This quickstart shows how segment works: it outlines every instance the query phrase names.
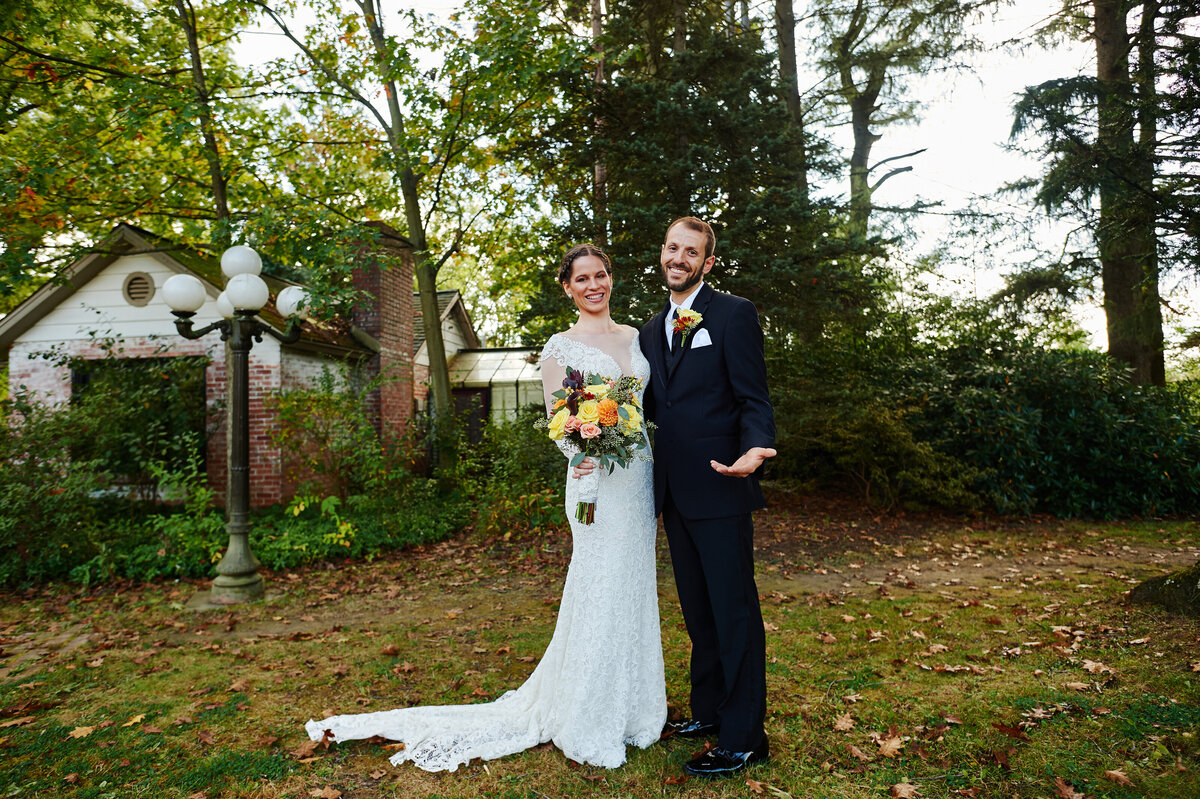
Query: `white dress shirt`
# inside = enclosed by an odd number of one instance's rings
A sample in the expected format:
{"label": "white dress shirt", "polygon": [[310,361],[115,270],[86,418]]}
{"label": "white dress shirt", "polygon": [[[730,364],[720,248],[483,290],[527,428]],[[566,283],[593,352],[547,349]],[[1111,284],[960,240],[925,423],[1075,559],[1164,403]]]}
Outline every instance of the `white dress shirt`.
{"label": "white dress shirt", "polygon": [[680,303],[676,304],[673,299],[670,301],[671,307],[670,312],[666,315],[665,328],[665,333],[668,351],[671,351],[672,346],[674,319],[674,314],[678,311],[691,309],[692,305],[700,290],[705,285],[702,279],[687,297]]}

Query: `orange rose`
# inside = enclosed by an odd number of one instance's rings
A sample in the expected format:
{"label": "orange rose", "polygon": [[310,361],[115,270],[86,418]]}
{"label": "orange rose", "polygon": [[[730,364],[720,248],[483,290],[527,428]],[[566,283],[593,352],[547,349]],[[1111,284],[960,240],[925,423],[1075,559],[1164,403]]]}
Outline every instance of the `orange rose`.
{"label": "orange rose", "polygon": [[618,405],[613,399],[605,399],[599,402],[598,412],[599,411],[598,421],[601,426],[612,426],[617,424],[619,418],[618,413]]}
{"label": "orange rose", "polygon": [[597,424],[593,423],[586,423],[580,426],[579,432],[583,439],[591,439],[600,436],[601,430]]}

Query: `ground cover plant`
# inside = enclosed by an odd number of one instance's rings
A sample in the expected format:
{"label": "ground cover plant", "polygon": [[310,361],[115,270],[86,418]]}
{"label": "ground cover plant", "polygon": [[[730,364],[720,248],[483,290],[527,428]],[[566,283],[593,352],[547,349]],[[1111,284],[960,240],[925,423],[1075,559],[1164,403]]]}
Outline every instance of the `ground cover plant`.
{"label": "ground cover plant", "polygon": [[[774,759],[739,780],[709,784],[686,779],[681,767],[699,745],[670,738],[646,750],[629,750],[629,764],[614,772],[572,764],[550,746],[442,775],[388,766],[388,741],[326,746],[306,740],[302,722],[328,713],[378,710],[409,704],[487,701],[514,687],[532,670],[550,637],[570,542],[553,527],[504,538],[471,531],[374,560],[322,563],[268,574],[268,598],[252,605],[199,612],[185,607],[202,582],[117,583],[85,592],[74,586],[51,586],[5,597],[0,613],[0,792],[8,796],[121,797],[307,797],[912,796],[1149,797],[1200,796],[1200,627],[1195,620],[1124,603],[1123,595],[1135,582],[1200,559],[1200,528],[1192,521],[1089,523],[1040,517],[998,518],[879,513],[816,495],[776,495],[757,520],[758,578],[768,636],[769,732]],[[664,551],[659,561],[669,704],[680,711],[686,700],[686,640]]]}

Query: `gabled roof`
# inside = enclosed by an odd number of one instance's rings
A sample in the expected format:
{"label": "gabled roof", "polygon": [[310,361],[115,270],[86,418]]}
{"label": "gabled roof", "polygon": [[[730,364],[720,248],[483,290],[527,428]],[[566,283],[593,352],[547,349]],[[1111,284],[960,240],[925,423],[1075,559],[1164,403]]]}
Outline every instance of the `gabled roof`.
{"label": "gabled roof", "polygon": [[[221,272],[219,258],[211,254],[184,246],[130,224],[122,223],[105,239],[84,256],[60,270],[55,276],[0,320],[0,358],[15,340],[119,258],[134,254],[147,254],[174,272],[194,274],[203,282],[210,297],[218,296],[225,281]],[[294,347],[345,353],[378,350],[378,345],[365,332],[355,329],[345,320],[338,319],[331,322],[306,323],[300,341]],[[257,316],[263,321],[280,330],[286,327],[286,321],[270,302]],[[263,278],[274,298],[283,287],[296,284],[263,273]],[[169,313],[164,304],[164,314]]]}
{"label": "gabled roof", "polygon": [[[439,321],[443,322],[453,314],[458,318],[460,328],[467,338],[468,348],[480,348],[480,342],[472,324],[459,291],[455,290],[438,290],[437,295],[439,314]],[[419,293],[414,291],[414,312],[413,329],[414,333],[413,350],[414,354],[419,353],[425,342],[425,327]],[[454,353],[446,353],[448,357]]]}

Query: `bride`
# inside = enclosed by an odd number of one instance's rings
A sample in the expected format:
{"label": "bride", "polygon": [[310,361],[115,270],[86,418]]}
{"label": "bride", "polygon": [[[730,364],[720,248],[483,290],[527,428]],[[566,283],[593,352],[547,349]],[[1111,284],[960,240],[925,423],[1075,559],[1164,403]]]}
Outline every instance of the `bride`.
{"label": "bride", "polygon": [[[426,771],[454,770],[474,758],[495,759],[551,741],[571,760],[611,769],[624,764],[627,744],[644,748],[659,739],[667,714],[657,597],[652,466],[648,460],[634,460],[629,466],[601,476],[593,525],[582,525],[573,518],[579,488],[565,467],[567,516],[571,525],[573,548],[553,637],[536,669],[524,684],[488,704],[417,707],[309,721],[305,728],[313,741],[331,733],[335,741],[383,737],[406,745],[390,759],[395,765],[408,760]],[[578,307],[579,319],[570,329],[549,337],[540,358],[547,408],[555,401],[550,395],[561,388],[567,367],[612,378],[630,374],[648,383],[651,370],[638,345],[636,328],[615,324],[610,315],[611,265],[604,251],[583,243],[565,253],[557,277],[566,295]],[[567,443],[559,442],[568,458],[574,454]]]}

